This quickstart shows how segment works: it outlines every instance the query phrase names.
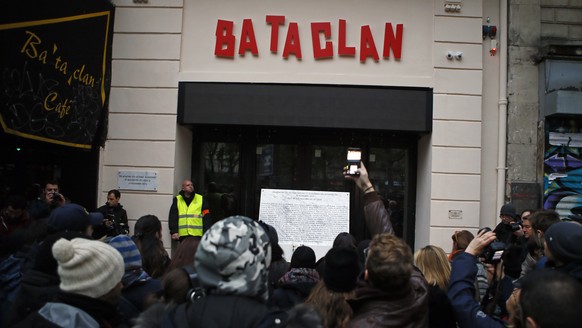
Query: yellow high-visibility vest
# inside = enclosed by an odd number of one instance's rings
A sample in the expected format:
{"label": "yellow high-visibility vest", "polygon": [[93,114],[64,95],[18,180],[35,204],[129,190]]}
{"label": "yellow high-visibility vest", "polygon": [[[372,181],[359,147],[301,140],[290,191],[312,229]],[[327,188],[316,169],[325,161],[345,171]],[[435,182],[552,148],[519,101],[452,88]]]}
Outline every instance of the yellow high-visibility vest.
{"label": "yellow high-visibility vest", "polygon": [[202,196],[197,193],[188,207],[182,195],[176,196],[177,200],[178,216],[178,232],[180,237],[187,236],[203,236],[203,231]]}

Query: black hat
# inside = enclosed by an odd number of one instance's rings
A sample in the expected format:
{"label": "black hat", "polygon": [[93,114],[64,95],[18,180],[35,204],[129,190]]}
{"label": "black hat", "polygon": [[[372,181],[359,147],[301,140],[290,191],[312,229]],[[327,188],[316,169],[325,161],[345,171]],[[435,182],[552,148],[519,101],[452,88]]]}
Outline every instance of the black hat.
{"label": "black hat", "polygon": [[293,253],[290,264],[290,268],[309,268],[314,269],[316,264],[316,257],[313,249],[307,246],[299,246]]}
{"label": "black hat", "polygon": [[582,240],[582,225],[576,223],[566,222],[558,222],[550,226],[544,235],[547,247],[548,247],[551,253],[556,259],[566,263],[577,261],[582,261],[582,247],[580,247]]}
{"label": "black hat", "polygon": [[515,218],[517,214],[516,215],[516,210],[514,206],[511,204],[505,204],[501,207],[500,214],[501,215],[505,215]]}
{"label": "black hat", "polygon": [[355,250],[344,248],[331,248],[325,256],[325,268],[323,280],[328,289],[335,292],[349,292],[355,288],[357,279],[360,272],[358,261],[358,256]]}

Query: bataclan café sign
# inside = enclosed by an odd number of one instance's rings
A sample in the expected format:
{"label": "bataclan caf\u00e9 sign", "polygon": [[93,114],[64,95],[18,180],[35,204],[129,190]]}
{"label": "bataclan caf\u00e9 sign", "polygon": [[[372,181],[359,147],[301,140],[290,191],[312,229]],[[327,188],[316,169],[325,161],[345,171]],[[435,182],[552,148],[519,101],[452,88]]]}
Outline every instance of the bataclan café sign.
{"label": "bataclan caf\u00e9 sign", "polygon": [[[334,58],[334,49],[332,38],[332,22],[311,22],[311,40],[313,48],[313,55],[315,59],[323,59]],[[215,56],[220,57],[235,58],[236,37],[233,33],[234,25],[233,21],[218,19],[216,31]],[[381,50],[383,59],[390,59],[390,49],[397,60],[401,58],[403,35],[403,24],[394,25],[387,21],[384,28],[384,36]],[[238,50],[238,55],[243,56],[248,52],[255,56],[259,56],[256,38],[252,19],[243,19]],[[359,61],[364,62],[370,57],[375,61],[379,61],[379,51],[369,25],[365,25],[360,27]],[[298,60],[303,57],[298,22],[290,22],[287,28],[282,57],[286,59],[293,54]],[[266,25],[270,25],[270,51],[278,54],[278,43],[281,27],[285,25],[285,16],[275,15],[266,15]],[[356,46],[346,44],[346,35],[347,31],[346,20],[339,19],[337,31],[337,56],[356,56]],[[321,44],[321,35],[325,37],[325,45]]]}
{"label": "bataclan caf\u00e9 sign", "polygon": [[0,56],[1,77],[0,82],[0,122],[4,132],[22,137],[83,149],[91,149],[95,144],[95,139],[106,123],[107,106],[110,86],[114,6],[109,1],[81,0],[59,0],[55,1],[33,0],[20,0],[6,3],[0,15],[0,38],[2,45]]}

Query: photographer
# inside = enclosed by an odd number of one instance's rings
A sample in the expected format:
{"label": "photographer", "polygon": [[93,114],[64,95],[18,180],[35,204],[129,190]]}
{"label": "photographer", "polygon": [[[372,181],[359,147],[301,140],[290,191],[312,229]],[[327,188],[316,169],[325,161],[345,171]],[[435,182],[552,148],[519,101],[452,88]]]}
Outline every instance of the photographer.
{"label": "photographer", "polygon": [[477,266],[478,258],[488,246],[496,240],[496,233],[489,231],[481,231],[469,244],[464,252],[460,253],[453,259],[448,292],[448,296],[453,306],[458,321],[459,327],[505,327],[505,323],[486,314],[482,310],[479,304],[475,299],[475,282],[477,271]]}
{"label": "photographer", "polygon": [[518,222],[517,217],[516,211],[515,207],[511,204],[504,204],[500,210],[500,216],[501,222],[495,227],[494,231],[496,234],[498,240],[508,245],[510,244],[523,243],[522,239],[523,231],[521,226],[521,222]]}
{"label": "photographer", "polygon": [[38,198],[33,200],[28,203],[27,209],[33,220],[45,219],[48,218],[52,210],[65,204],[66,200],[64,196],[59,193],[59,183],[55,180],[50,180],[45,183],[42,188],[41,193]]}
{"label": "photographer", "polygon": [[93,236],[95,239],[99,239],[105,236],[112,237],[121,234],[129,234],[129,230],[127,214],[123,206],[119,203],[121,195],[118,190],[113,189],[108,192],[106,204],[97,209],[97,211],[103,214],[104,218],[103,225],[95,230]]}

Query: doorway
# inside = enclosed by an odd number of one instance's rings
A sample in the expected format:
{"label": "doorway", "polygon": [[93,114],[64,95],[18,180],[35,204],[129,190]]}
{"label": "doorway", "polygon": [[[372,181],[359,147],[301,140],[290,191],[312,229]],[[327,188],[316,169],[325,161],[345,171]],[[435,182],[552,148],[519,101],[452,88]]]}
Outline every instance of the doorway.
{"label": "doorway", "polygon": [[397,235],[407,241],[409,245],[414,245],[414,216],[416,185],[416,136],[391,134],[384,131],[327,129],[278,128],[270,127],[195,126],[195,132],[192,165],[192,178],[196,181],[197,189],[208,193],[209,186],[221,194],[228,194],[231,198],[227,215],[239,214],[258,219],[261,188],[350,192],[350,232],[358,241],[371,238],[366,226],[363,214],[363,196],[350,180],[345,179],[342,173],[346,160],[347,147],[360,147],[363,151],[363,160],[368,170],[371,180],[391,215],[393,225]]}

